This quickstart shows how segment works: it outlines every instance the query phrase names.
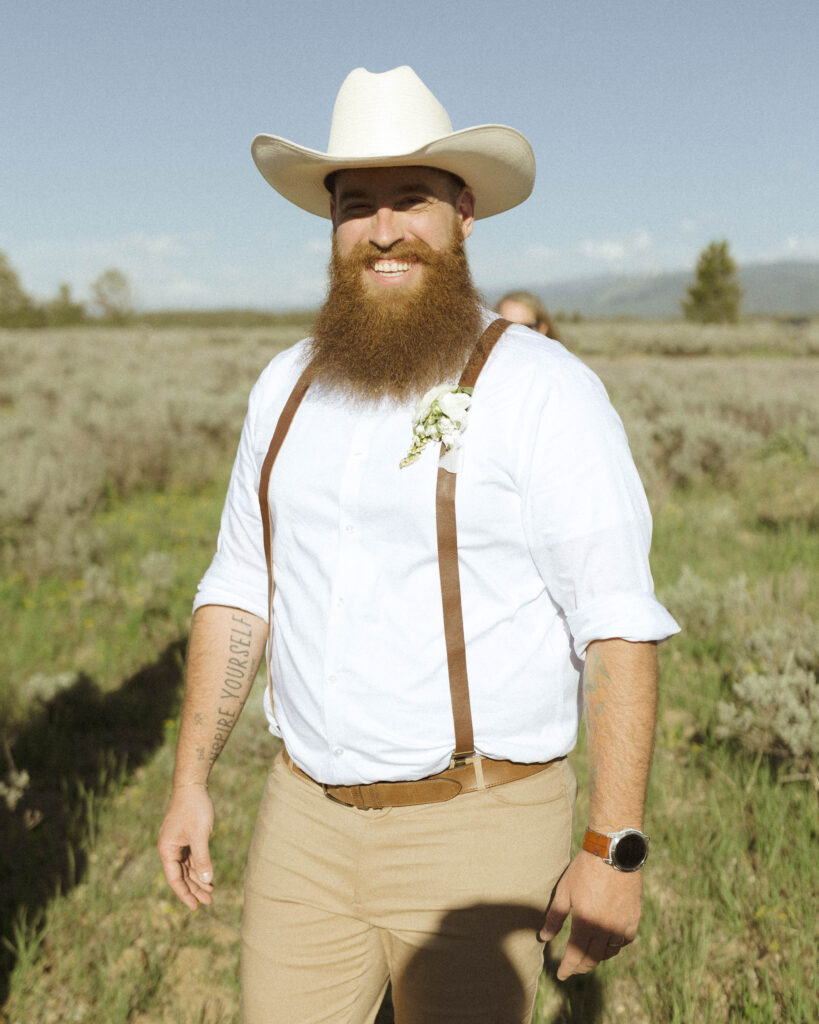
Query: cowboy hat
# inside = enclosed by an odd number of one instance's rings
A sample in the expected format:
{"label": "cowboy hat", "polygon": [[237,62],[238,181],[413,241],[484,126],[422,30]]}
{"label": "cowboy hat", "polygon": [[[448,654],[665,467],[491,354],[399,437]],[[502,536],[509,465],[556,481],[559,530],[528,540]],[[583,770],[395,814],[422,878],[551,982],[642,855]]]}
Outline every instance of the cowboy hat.
{"label": "cowboy hat", "polygon": [[254,161],[266,181],[285,198],[309,212],[329,219],[330,205],[325,181],[332,172],[347,168],[405,166],[429,166],[451,172],[461,178],[473,191],[476,201],[475,218],[483,218],[498,214],[524,201],[533,189],[535,170],[534,156],[528,140],[516,130],[502,125],[482,125],[453,132],[449,114],[409,66],[402,66],[378,75],[358,67],[347,76],[336,97],[327,153],[303,147],[279,137],[261,134],[254,138],[251,149]]}

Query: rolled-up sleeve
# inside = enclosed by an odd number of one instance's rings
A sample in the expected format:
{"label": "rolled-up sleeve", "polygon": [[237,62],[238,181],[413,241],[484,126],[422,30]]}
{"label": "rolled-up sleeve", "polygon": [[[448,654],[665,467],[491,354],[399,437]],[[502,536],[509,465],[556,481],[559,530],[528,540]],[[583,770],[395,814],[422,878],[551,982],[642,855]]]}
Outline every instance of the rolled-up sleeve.
{"label": "rolled-up sleeve", "polygon": [[655,597],[649,562],[651,519],[646,497],[632,458],[623,426],[598,378],[579,362],[572,362],[552,385],[540,410],[532,444],[524,506],[524,523],[532,555],[550,596],[564,613],[577,655],[582,658],[589,643],[596,639],[619,638],[632,641],[661,641],[680,631],[676,622]]}
{"label": "rolled-up sleeve", "polygon": [[262,384],[261,379],[252,391],[226,498],[222,513],[216,553],[198,587],[193,606],[194,610],[202,606],[212,604],[236,607],[251,613],[266,621],[268,617],[267,594],[267,572],[264,552],[261,516],[258,498],[258,483],[264,451],[260,452],[256,437],[256,424],[259,417],[258,399]]}

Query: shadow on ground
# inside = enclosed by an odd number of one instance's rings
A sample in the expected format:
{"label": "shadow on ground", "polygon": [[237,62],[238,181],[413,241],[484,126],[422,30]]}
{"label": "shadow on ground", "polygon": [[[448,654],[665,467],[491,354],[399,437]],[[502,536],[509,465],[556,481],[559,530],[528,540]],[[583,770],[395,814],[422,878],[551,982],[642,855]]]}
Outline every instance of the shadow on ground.
{"label": "shadow on ground", "polygon": [[177,712],[181,688],[186,640],[170,644],[156,662],[140,670],[115,691],[103,692],[94,680],[86,675],[44,703],[13,740],[13,758],[18,769],[28,771],[31,782],[13,813],[0,801],[0,941],[0,999],[0,1006],[5,1002],[19,934],[22,924],[35,925],[43,908],[57,891],[66,892],[80,881],[85,873],[84,841],[93,825],[93,801],[140,766],[163,743],[165,722]]}

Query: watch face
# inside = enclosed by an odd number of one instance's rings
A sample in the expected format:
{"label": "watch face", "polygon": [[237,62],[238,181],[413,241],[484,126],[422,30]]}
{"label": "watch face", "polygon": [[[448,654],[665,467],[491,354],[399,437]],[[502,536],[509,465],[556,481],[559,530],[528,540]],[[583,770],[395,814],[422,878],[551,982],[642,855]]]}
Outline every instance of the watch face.
{"label": "watch face", "polygon": [[613,853],[613,860],[620,869],[626,871],[633,871],[640,867],[646,859],[647,851],[646,841],[640,833],[632,832],[620,838]]}

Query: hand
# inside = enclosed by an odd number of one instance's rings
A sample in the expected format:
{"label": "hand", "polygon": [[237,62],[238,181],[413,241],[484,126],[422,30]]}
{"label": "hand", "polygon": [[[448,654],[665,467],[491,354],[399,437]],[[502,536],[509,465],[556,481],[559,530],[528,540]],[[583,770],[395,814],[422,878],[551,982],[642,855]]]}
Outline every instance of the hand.
{"label": "hand", "polygon": [[567,868],[557,886],[539,937],[547,943],[559,933],[567,916],[572,915],[569,942],[557,972],[558,980],[564,981],[573,975],[588,973],[600,962],[614,956],[636,936],[641,910],[642,871],[627,873],[616,870],[594,855],[581,850]]}
{"label": "hand", "polygon": [[209,838],[213,828],[214,815],[212,802],[206,786],[199,784],[174,788],[159,835],[158,849],[166,879],[170,887],[182,902],[192,910],[196,910],[199,904],[212,904],[213,869],[209,853]]}

